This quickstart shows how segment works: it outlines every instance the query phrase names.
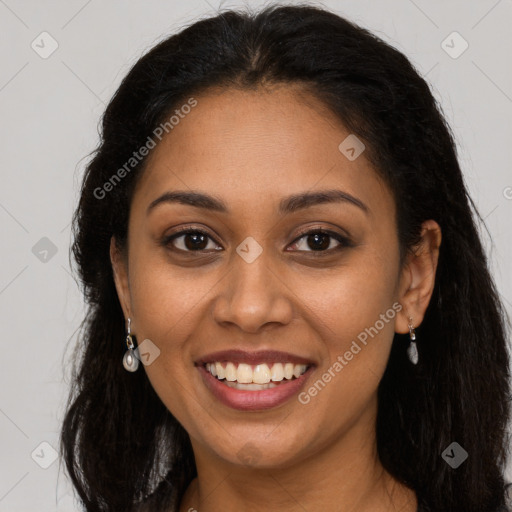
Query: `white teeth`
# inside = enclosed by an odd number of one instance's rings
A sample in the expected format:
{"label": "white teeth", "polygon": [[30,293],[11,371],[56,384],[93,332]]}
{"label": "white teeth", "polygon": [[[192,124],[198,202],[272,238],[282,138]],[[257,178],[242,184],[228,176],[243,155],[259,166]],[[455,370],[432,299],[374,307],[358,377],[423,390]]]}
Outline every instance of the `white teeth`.
{"label": "white teeth", "polygon": [[271,377],[272,381],[282,381],[284,377],[284,371],[283,364],[281,363],[276,363],[272,366],[271,373]]}
{"label": "white teeth", "polygon": [[249,383],[253,382],[253,374],[251,366],[246,364],[239,364],[236,373],[236,381],[240,383]]}
{"label": "white teeth", "polygon": [[265,384],[270,382],[271,378],[271,373],[269,368],[267,364],[260,364],[262,365],[257,365],[252,373],[252,379],[254,383],[261,384]]}
{"label": "white teeth", "polygon": [[225,384],[233,388],[242,390],[257,391],[272,388],[277,386],[277,384],[270,382],[266,384],[259,384],[253,383],[245,384],[241,384],[237,382],[229,382],[225,381]]}
{"label": "white teeth", "polygon": [[290,378],[291,380],[293,376],[294,366],[292,363],[286,363],[284,366],[284,377],[289,380]]}
{"label": "white teeth", "polygon": [[303,373],[303,369],[302,366],[304,365],[295,365],[293,368],[293,376],[297,378]]}
{"label": "white teeth", "polygon": [[[289,380],[300,377],[308,369],[307,365],[301,364],[294,365],[293,363],[275,363],[269,367],[269,365],[264,363],[252,366],[244,363],[239,364],[228,362],[224,365],[220,362],[215,362],[205,364],[207,370],[214,376],[221,380],[225,379],[226,382],[235,383],[244,385],[240,387],[232,385],[231,387],[236,387],[239,389],[266,389],[265,385],[275,382],[279,382],[284,379]],[[247,387],[252,384],[259,385],[255,388]],[[269,386],[274,387],[275,385]]]}
{"label": "white teeth", "polygon": [[237,370],[236,366],[232,363],[228,362],[225,369],[225,376],[226,380],[231,382],[236,381],[237,377]]}
{"label": "white teeth", "polygon": [[[224,379],[225,377],[225,370],[220,362],[215,362],[217,363],[214,363],[216,375],[219,379]],[[213,366],[213,365],[214,364],[210,365]]]}

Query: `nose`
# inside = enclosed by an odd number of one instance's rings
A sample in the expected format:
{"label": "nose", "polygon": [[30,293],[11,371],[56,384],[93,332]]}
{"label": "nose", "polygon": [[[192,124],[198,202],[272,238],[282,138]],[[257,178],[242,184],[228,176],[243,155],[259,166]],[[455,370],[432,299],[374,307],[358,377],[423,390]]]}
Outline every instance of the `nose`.
{"label": "nose", "polygon": [[270,324],[286,325],[293,319],[293,305],[292,300],[293,294],[276,269],[271,268],[264,251],[260,256],[250,263],[237,255],[234,260],[227,276],[221,281],[225,284],[219,287],[220,292],[213,305],[213,315],[216,322],[223,326],[235,325],[241,330],[248,333],[256,333]]}

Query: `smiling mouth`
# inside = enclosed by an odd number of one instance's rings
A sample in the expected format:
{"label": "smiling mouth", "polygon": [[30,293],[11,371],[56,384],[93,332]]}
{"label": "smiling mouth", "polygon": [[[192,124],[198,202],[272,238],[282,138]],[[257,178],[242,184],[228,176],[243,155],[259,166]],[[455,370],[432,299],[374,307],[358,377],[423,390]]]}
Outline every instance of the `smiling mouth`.
{"label": "smiling mouth", "polygon": [[302,375],[308,370],[310,366],[304,364],[282,363],[277,363],[269,364],[265,363],[253,365],[243,363],[225,362],[213,362],[204,364],[205,369],[213,376],[227,386],[233,388],[241,390],[256,391],[268,389],[281,385],[296,379]]}

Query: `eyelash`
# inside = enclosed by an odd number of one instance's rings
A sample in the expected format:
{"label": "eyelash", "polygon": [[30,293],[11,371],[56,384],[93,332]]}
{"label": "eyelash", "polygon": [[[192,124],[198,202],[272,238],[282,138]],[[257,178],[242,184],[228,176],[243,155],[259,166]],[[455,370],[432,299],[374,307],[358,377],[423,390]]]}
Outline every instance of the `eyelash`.
{"label": "eyelash", "polygon": [[[315,256],[321,256],[325,254],[329,255],[336,251],[353,246],[353,244],[350,239],[338,233],[328,230],[320,228],[310,229],[298,234],[297,238],[293,241],[291,245],[295,244],[303,238],[310,235],[319,234],[328,236],[338,241],[340,245],[331,249],[316,251],[312,250],[306,251],[297,251],[304,253],[310,253]],[[188,250],[178,249],[172,246],[172,242],[179,237],[189,234],[200,234],[205,236],[219,245],[207,232],[201,229],[192,227],[187,227],[162,239],[162,245],[174,251],[185,253],[200,253],[204,251],[204,249],[194,251]]]}

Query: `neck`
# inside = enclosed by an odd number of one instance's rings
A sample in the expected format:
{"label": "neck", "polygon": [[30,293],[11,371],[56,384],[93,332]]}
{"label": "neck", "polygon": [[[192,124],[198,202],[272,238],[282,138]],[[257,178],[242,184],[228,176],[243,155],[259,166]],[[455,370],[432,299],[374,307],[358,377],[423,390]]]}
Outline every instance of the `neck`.
{"label": "neck", "polygon": [[284,510],[295,512],[329,510],[336,510],[340,512],[388,512],[398,510],[402,512],[416,512],[417,504],[415,492],[395,480],[382,466],[377,455],[374,428],[369,433],[367,425],[376,423],[363,417],[338,439],[333,440],[321,450],[317,450],[308,456],[279,467],[263,469],[231,464],[194,446],[198,476],[190,485],[181,502],[180,512],[196,511],[201,512],[261,511],[276,512]]}

